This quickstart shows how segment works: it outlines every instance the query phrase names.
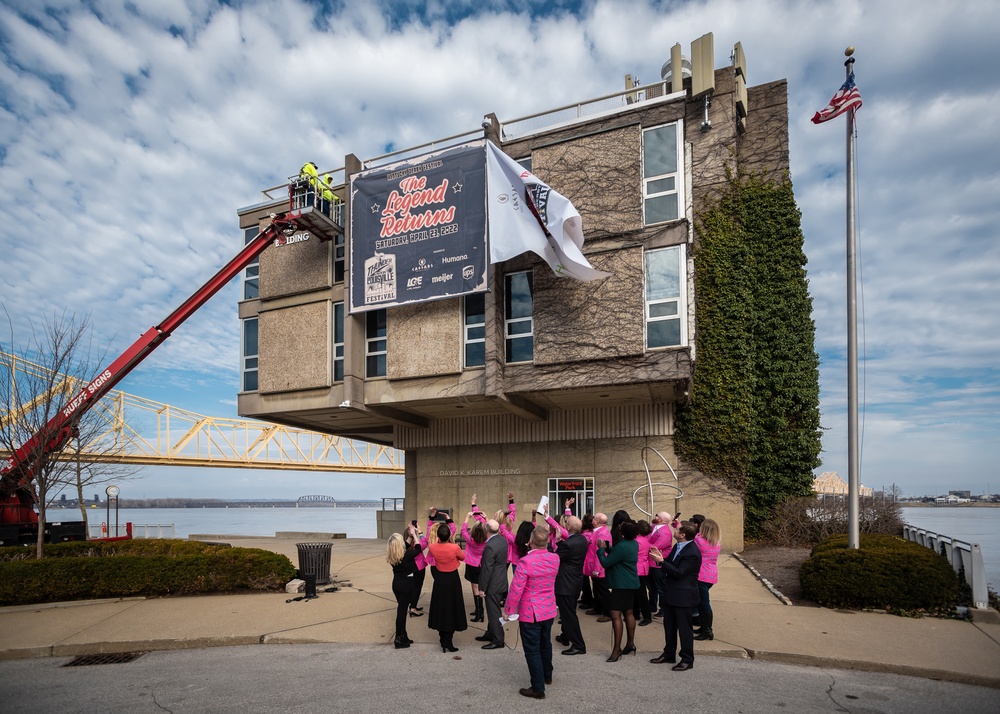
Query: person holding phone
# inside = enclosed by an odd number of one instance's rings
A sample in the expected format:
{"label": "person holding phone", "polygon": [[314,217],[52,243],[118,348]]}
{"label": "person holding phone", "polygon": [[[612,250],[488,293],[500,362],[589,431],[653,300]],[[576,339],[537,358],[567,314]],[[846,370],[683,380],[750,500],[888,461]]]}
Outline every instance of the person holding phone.
{"label": "person holding phone", "polygon": [[393,573],[392,591],[397,603],[394,643],[395,649],[408,648],[413,642],[408,636],[406,629],[408,605],[412,601],[415,576],[418,571],[415,560],[422,550],[414,521],[407,527],[405,535],[395,533],[390,536],[387,545],[387,562],[391,565]]}

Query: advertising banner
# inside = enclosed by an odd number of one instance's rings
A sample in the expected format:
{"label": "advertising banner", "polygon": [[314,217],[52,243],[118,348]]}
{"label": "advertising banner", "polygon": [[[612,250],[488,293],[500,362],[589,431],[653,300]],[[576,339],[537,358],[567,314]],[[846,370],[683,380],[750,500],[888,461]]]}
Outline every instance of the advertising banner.
{"label": "advertising banner", "polygon": [[356,174],[351,178],[351,214],[349,240],[350,268],[350,311],[354,313],[484,291],[487,287],[486,161],[484,141],[480,140]]}

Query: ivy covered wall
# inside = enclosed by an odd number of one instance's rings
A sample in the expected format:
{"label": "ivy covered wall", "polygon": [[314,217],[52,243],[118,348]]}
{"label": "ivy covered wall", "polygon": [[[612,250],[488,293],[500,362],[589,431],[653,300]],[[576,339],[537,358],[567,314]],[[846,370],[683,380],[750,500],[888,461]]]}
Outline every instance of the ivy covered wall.
{"label": "ivy covered wall", "polygon": [[808,292],[800,217],[789,178],[778,181],[758,175],[729,176],[729,183],[716,204],[702,214],[694,250],[696,310],[696,356],[690,401],[678,411],[677,451],[692,466],[742,491],[745,497],[745,536],[756,537],[775,506],[790,496],[809,495],[813,480],[812,470],[819,465],[820,439],[818,360],[814,345],[815,327],[811,317],[812,302]]}

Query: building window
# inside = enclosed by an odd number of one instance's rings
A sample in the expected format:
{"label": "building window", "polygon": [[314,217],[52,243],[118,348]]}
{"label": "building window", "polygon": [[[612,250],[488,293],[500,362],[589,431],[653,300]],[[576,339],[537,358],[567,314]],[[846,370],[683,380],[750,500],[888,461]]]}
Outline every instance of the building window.
{"label": "building window", "polygon": [[530,155],[520,159],[516,159],[516,162],[529,172],[532,172],[532,158]]}
{"label": "building window", "polygon": [[465,296],[464,301],[464,367],[477,367],[485,365],[485,293],[476,293]]}
{"label": "building window", "polygon": [[647,251],[645,255],[646,340],[648,348],[678,346],[686,343],[683,290],[685,283],[685,262],[684,245]]}
{"label": "building window", "polygon": [[678,138],[682,136],[681,124],[679,122],[643,130],[643,177],[644,223],[648,225],[678,219],[683,208],[682,195],[683,176],[680,168],[683,164],[682,142]]}
{"label": "building window", "polygon": [[258,317],[243,319],[242,324],[242,391],[249,392],[258,390]]}
{"label": "building window", "polygon": [[334,362],[333,367],[334,373],[333,378],[335,382],[341,382],[344,378],[344,302],[336,302],[334,306]]}
{"label": "building window", "polygon": [[381,309],[366,312],[366,377],[384,377],[386,373],[386,309]]}
{"label": "building window", "polygon": [[[243,272],[243,290],[244,300],[257,299],[259,296],[259,259],[256,259],[246,267]],[[248,244],[259,235],[259,227],[252,227],[243,230],[244,246]]]}
{"label": "building window", "polygon": [[345,236],[341,233],[336,236],[334,240],[334,282],[339,283],[344,282],[345,268]]}
{"label": "building window", "polygon": [[509,274],[505,276],[505,359],[506,363],[530,362],[533,360],[532,282],[532,273],[530,271]]}
{"label": "building window", "polygon": [[576,501],[569,507],[573,515],[582,518],[583,514],[588,512],[595,513],[594,494],[594,477],[555,477],[548,479],[549,515],[558,521],[563,514],[567,498],[573,497]]}

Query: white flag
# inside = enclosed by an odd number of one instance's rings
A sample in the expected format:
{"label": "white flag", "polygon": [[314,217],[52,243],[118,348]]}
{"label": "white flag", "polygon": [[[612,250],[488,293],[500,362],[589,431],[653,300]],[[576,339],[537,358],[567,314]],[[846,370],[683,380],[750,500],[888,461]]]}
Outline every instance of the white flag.
{"label": "white flag", "polygon": [[487,182],[490,247],[490,263],[506,261],[529,250],[543,258],[557,275],[572,277],[585,281],[590,281],[607,277],[611,274],[594,269],[581,252],[584,240],[581,218],[572,203],[506,155],[489,140],[487,146]]}

